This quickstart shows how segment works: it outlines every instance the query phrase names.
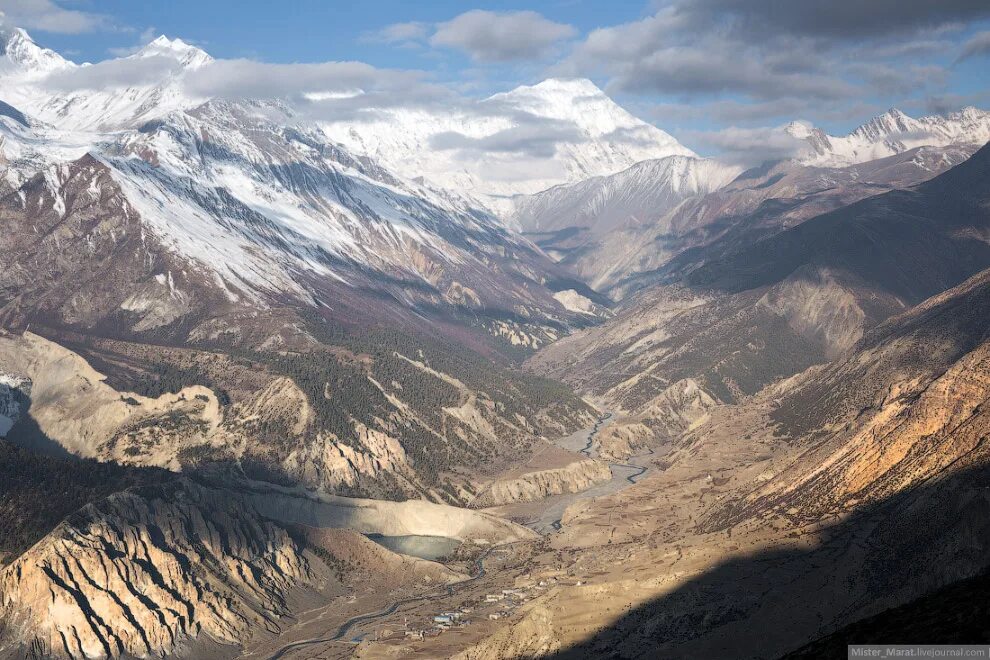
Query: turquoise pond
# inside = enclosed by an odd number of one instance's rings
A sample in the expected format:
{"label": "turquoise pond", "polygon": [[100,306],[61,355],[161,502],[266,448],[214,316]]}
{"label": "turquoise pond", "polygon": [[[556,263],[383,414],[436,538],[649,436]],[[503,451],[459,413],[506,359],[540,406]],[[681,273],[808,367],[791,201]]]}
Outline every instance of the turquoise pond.
{"label": "turquoise pond", "polygon": [[366,534],[368,538],[391,551],[433,561],[450,555],[460,544],[458,540],[447,537],[414,535],[400,536],[386,536],[379,534]]}

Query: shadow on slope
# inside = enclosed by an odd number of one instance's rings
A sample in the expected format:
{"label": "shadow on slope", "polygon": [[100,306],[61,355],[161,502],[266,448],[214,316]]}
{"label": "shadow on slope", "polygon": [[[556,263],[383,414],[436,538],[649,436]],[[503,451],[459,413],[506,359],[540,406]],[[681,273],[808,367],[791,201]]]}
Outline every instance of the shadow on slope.
{"label": "shadow on slope", "polygon": [[687,279],[690,284],[734,293],[776,284],[802,268],[825,268],[846,273],[868,286],[894,295],[913,305],[957,284],[990,264],[990,248],[983,236],[990,227],[990,145],[986,145],[966,161],[938,176],[911,189],[891,191],[821,215],[725,257],[704,265],[690,274]]}
{"label": "shadow on slope", "polygon": [[849,625],[786,656],[787,659],[808,658],[845,657],[849,644],[880,644],[896,642],[900,644],[951,644],[955,643],[990,644],[990,573],[984,573],[979,576],[954,583],[919,599]]}
{"label": "shadow on slope", "polygon": [[[770,658],[780,656],[852,622],[916,599],[954,582],[985,572],[990,565],[990,466],[983,466],[901,493],[884,501],[857,509],[845,519],[822,530],[815,545],[775,549],[727,561],[661,597],[636,608],[584,642],[555,654],[555,658]],[[953,630],[949,611],[941,610],[940,627],[929,632],[943,642],[973,642],[971,629],[963,624]],[[914,623],[914,638],[927,641],[924,617]],[[903,642],[880,635],[871,637],[873,642]]]}
{"label": "shadow on slope", "polygon": [[20,408],[20,415],[4,438],[10,442],[26,450],[61,459],[74,459],[75,457],[57,442],[48,436],[40,427],[31,413],[31,397],[23,391],[17,391],[15,395]]}

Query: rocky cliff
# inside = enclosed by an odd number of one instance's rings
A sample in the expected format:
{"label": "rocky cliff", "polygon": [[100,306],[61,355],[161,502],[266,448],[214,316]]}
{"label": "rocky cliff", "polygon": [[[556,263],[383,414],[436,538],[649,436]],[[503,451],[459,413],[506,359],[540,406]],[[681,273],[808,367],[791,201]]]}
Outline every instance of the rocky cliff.
{"label": "rocky cliff", "polygon": [[287,600],[294,586],[318,581],[317,573],[285,530],[264,520],[252,506],[226,492],[184,482],[118,494],[80,510],[0,573],[0,618],[5,622],[0,637],[0,657],[57,657],[86,658],[161,655],[202,643],[235,645],[258,631],[277,631],[280,617],[288,613]]}
{"label": "rocky cliff", "polygon": [[471,503],[471,507],[478,508],[493,507],[511,503],[532,501],[559,494],[580,492],[594,485],[611,479],[612,473],[607,463],[593,459],[575,461],[566,466],[530,472],[517,476],[498,479],[486,487]]}

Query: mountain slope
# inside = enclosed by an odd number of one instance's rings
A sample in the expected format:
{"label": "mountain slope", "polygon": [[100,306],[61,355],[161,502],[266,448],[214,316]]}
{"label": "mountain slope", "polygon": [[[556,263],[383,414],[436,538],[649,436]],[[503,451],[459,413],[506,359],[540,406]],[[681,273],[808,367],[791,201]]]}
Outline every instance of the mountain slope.
{"label": "mountain slope", "polygon": [[906,187],[928,179],[969,157],[975,149],[967,146],[923,147],[867,163],[825,168],[784,160],[742,172],[714,161],[675,157],[641,163],[620,174],[556,187],[535,195],[514,197],[515,215],[510,216],[530,238],[593,286],[617,300],[657,282],[672,282],[699,264],[793,226],[813,216],[891,189]]}
{"label": "mountain slope", "polygon": [[[985,271],[877,327],[840,360],[808,370],[736,405],[720,407],[672,442],[657,470],[633,487],[573,509],[553,547],[557,551],[532,573],[570,556],[571,583],[533,600],[512,626],[504,626],[462,655],[476,658],[539,643],[560,658],[723,657],[777,657],[856,621],[904,604],[935,621],[939,642],[967,643],[966,630],[955,627],[944,599],[950,592],[971,600],[967,621],[977,623],[984,596],[962,581],[987,573],[990,460],[986,440],[990,425],[986,412],[990,388],[990,272]],[[870,637],[874,644],[900,643],[893,636],[908,628],[901,613],[893,612],[852,630],[890,632]],[[807,657],[825,657],[832,646],[807,649]],[[923,638],[929,618],[915,620],[915,634]],[[935,603],[916,600],[934,593]]]}
{"label": "mountain slope", "polygon": [[[22,319],[35,311],[88,327],[117,313],[137,317],[125,326],[139,332],[170,325],[177,332],[189,332],[176,326],[208,309],[217,317],[231,310],[294,301],[294,307],[330,307],[338,317],[361,318],[374,306],[373,316],[389,316],[404,324],[422,325],[422,316],[453,320],[485,335],[504,335],[505,341],[533,346],[559,335],[568,322],[587,323],[587,315],[571,312],[554,298],[553,282],[567,283],[567,276],[530,244],[509,233],[489,215],[461,206],[422,187],[408,186],[372,162],[355,158],[321,139],[319,132],[286,127],[268,119],[278,106],[210,102],[194,110],[167,115],[135,132],[118,133],[110,140],[91,145],[90,154],[69,163],[52,162],[76,148],[59,141],[63,133],[41,128],[25,139],[23,126],[0,126],[14,143],[31,145],[30,153],[45,156],[24,158],[7,180],[14,182],[2,199],[10,219],[4,238],[6,316],[14,299]],[[86,272],[97,257],[120,285],[108,290]],[[63,256],[57,246],[68,239],[89,243],[90,253]],[[90,310],[57,309],[85,292]],[[42,164],[42,172],[28,176],[29,165]],[[38,271],[55,275],[38,279],[29,274]],[[58,268],[45,267],[47,259],[60,261]],[[76,269],[73,277],[65,277],[66,268]]]}
{"label": "mountain slope", "polygon": [[672,394],[691,384],[716,402],[730,402],[755,393],[772,381],[798,373],[810,365],[838,357],[878,323],[990,266],[990,248],[985,238],[990,230],[990,147],[985,147],[964,163],[915,188],[876,196],[812,219],[695,268],[683,282],[646,289],[609,323],[562,339],[530,360],[531,367],[607,398],[612,403],[651,420],[661,436],[675,435],[692,423],[668,412]]}
{"label": "mountain slope", "polygon": [[616,174],[591,178],[576,183],[559,185],[534,195],[515,197],[509,221],[595,289],[611,280],[610,265],[620,261],[625,252],[639,246],[644,231],[654,231],[655,222],[685,199],[717,190],[737,175],[739,170],[713,161],[684,156],[670,156],[666,158],[642,161]]}
{"label": "mountain slope", "polygon": [[[331,308],[337,317],[389,319],[402,325],[460,326],[484,343],[486,335],[510,350],[533,348],[562,334],[570,323],[585,324],[596,316],[561,305],[554,294],[581,288],[530,243],[507,231],[487,212],[468,205],[455,196],[397,176],[366,156],[356,156],[328,140],[320,129],[299,119],[285,102],[206,101],[185,95],[184,77],[212,64],[210,56],[178,40],[156,39],[127,61],[152,64],[150,82],[124,88],[79,89],[62,95],[54,93],[59,75],[83,75],[88,70],[35,45],[23,31],[4,29],[0,76],[13,99],[0,120],[0,165],[6,185],[0,191],[13,220],[4,255],[11,264],[4,304],[18,295],[17,311],[2,314],[23,321],[34,311],[88,327],[114,314],[137,315],[125,326],[139,332],[167,326],[176,337],[205,319],[193,318],[201,309],[231,310],[282,305]],[[65,264],[49,268],[45,260],[62,260],[57,248],[64,239],[86,241],[112,273],[118,259],[117,287],[110,291],[82,291],[99,284],[83,271],[64,278]],[[101,308],[78,312],[52,307],[84,294]],[[39,290],[54,284],[49,278],[31,282],[28,271],[55,272],[63,291]],[[79,224],[86,213],[99,223]],[[83,257],[72,268],[95,263]],[[36,232],[41,225],[59,236]]]}

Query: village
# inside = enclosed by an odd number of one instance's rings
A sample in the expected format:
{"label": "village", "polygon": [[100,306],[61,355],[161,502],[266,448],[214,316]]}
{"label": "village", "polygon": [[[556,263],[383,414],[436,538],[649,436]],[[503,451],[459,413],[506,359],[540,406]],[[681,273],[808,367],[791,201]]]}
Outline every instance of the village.
{"label": "village", "polygon": [[375,641],[405,640],[420,640],[439,636],[448,631],[466,628],[480,621],[496,621],[513,616],[521,606],[558,584],[572,584],[580,587],[580,582],[573,583],[561,582],[562,570],[549,570],[535,576],[529,573],[518,576],[513,587],[501,589],[495,592],[473,597],[456,607],[419,618],[404,618],[402,630],[383,628],[376,630]]}

